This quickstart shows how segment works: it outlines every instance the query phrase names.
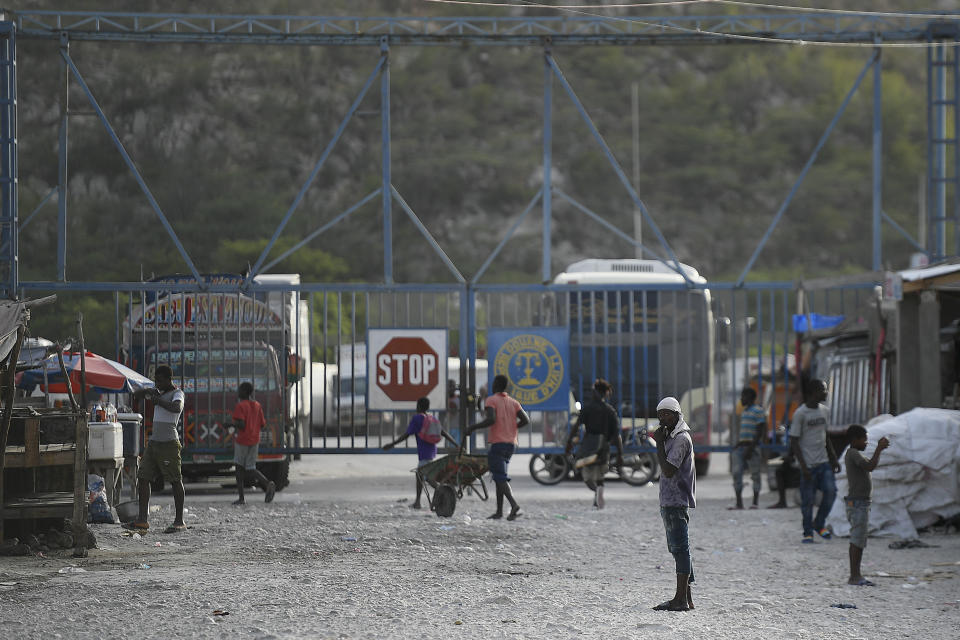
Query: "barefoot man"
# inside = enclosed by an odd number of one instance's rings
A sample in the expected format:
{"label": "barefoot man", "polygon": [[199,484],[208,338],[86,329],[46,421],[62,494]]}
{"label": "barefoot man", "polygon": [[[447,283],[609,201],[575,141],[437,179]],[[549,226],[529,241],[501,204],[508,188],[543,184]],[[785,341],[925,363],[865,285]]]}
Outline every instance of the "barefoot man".
{"label": "barefoot man", "polygon": [[686,611],[694,608],[690,586],[694,579],[688,532],[688,509],[695,508],[695,470],[693,460],[694,453],[689,427],[683,420],[679,403],[674,397],[666,397],[657,405],[657,413],[660,425],[653,435],[657,445],[657,454],[662,474],[659,484],[661,513],[665,528],[669,551],[675,558],[677,584],[674,598],[656,606],[653,610]]}
{"label": "barefoot man", "polygon": [[521,515],[520,507],[512,493],[507,468],[518,441],[518,429],[529,423],[529,417],[518,401],[507,394],[508,378],[504,375],[496,375],[493,381],[492,388],[493,393],[485,400],[485,418],[481,422],[469,426],[465,437],[477,429],[491,427],[488,439],[488,461],[491,474],[495,482],[497,503],[496,511],[489,519],[499,519],[503,517],[503,509],[504,497],[509,501],[512,508],[506,520],[514,520]]}

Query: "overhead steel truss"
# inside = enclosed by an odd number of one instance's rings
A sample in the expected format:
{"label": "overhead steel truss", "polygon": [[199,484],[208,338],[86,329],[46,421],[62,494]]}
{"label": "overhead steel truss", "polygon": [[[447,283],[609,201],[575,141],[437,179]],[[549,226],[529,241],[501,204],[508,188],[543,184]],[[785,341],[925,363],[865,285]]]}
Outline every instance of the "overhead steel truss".
{"label": "overhead steel truss", "polygon": [[[388,36],[392,44],[429,45],[468,43],[483,45],[539,45],[550,41],[554,46],[603,44],[618,45],[698,43],[772,38],[816,42],[875,43],[879,37],[885,42],[926,40],[932,12],[910,17],[894,17],[814,13],[705,16],[600,17],[590,16],[493,17],[362,17],[271,15],[239,15],[57,11],[27,11],[15,12],[17,31],[24,37],[56,38],[67,32],[73,40],[208,42],[243,44],[378,45],[382,36]],[[956,19],[956,14],[938,13],[945,20]]]}
{"label": "overhead steel truss", "polygon": [[[881,224],[885,219],[917,247],[921,245],[889,218],[882,209],[881,46],[891,43],[928,42],[933,52],[956,48],[959,13],[892,17],[816,13],[740,16],[467,18],[455,17],[333,17],[124,13],[118,12],[24,11],[0,15],[0,52],[2,124],[3,191],[0,246],[0,286],[11,297],[22,289],[68,289],[101,290],[106,283],[68,281],[66,269],[68,107],[66,89],[71,79],[79,85],[189,269],[203,283],[191,259],[68,52],[70,41],[148,42],[356,46],[377,46],[379,55],[374,69],[251,271],[246,284],[252,287],[252,277],[283,259],[289,252],[263,266],[272,249],[369,89],[379,76],[381,125],[381,186],[308,236],[290,251],[294,251],[379,195],[382,211],[384,238],[384,284],[394,285],[392,261],[392,206],[398,204],[462,286],[475,285],[523,219],[539,201],[543,214],[542,282],[550,281],[550,242],[553,196],[558,197],[613,230],[618,236],[678,270],[678,260],[551,53],[557,46],[752,43],[792,41],[863,44],[870,56],[735,285],[744,286],[744,280],[862,80],[873,69],[873,271],[882,269]],[[465,44],[543,47],[544,53],[544,121],[543,148],[544,184],[469,284],[391,182],[390,47],[396,45],[430,46]],[[57,40],[63,64],[58,195],[58,252],[56,281],[23,283],[19,281],[17,233],[55,193],[48,194],[21,226],[18,217],[16,197],[16,105],[15,42],[17,38]],[[551,184],[553,81],[558,81],[659,242],[660,251],[645,247]],[[944,149],[958,143],[930,124],[930,196],[945,194],[948,181],[960,185],[960,163],[949,163],[954,176],[947,175]],[[931,123],[943,121],[942,112],[956,102],[956,72],[937,76],[930,92]],[[944,257],[945,206],[931,207],[931,234],[942,234],[931,243],[933,258]],[[943,55],[935,52],[928,70],[931,75],[943,67]],[[132,283],[109,283],[109,290],[127,289]],[[959,206],[953,213],[954,228],[960,228]],[[954,92],[946,91],[951,80]]]}

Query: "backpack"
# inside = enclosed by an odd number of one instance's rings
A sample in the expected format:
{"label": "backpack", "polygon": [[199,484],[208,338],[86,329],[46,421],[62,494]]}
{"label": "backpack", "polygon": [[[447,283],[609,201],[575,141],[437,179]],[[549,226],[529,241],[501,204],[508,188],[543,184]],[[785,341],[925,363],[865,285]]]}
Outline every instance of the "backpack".
{"label": "backpack", "polygon": [[424,415],[421,428],[417,436],[422,440],[431,444],[436,444],[440,442],[442,438],[442,424],[434,417],[428,413]]}

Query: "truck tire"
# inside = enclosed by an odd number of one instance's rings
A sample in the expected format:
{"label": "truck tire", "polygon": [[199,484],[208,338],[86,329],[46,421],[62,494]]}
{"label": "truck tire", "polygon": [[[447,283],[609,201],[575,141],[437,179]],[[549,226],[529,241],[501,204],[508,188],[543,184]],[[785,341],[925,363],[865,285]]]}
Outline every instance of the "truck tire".
{"label": "truck tire", "polygon": [[277,462],[263,463],[260,468],[265,477],[274,483],[277,491],[282,491],[285,487],[289,485],[289,475],[290,459],[286,459]]}

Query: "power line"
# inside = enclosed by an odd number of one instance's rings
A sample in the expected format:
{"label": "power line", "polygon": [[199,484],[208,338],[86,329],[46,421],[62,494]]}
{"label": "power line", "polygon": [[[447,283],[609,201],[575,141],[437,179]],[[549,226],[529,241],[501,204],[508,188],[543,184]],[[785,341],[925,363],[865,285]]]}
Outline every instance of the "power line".
{"label": "power line", "polygon": [[[770,5],[732,0],[669,0],[653,3],[612,5],[552,5],[531,0],[509,3],[488,2],[471,0],[423,0],[432,3],[461,5],[536,8],[558,10],[566,13],[652,27],[684,33],[725,39],[802,46],[849,48],[909,48],[956,47],[960,46],[960,41],[914,42],[901,42],[893,43],[880,41],[872,43],[806,40],[799,38],[782,38],[718,32],[663,23],[653,23],[638,19],[616,16],[609,16],[576,8],[585,6],[594,9],[600,8],[670,6],[669,5],[715,3],[787,8],[783,5]],[[860,15],[864,17],[894,17],[960,19],[960,14],[907,14],[856,12],[845,10],[816,9],[815,11],[830,13],[842,13],[855,16]]]}
{"label": "power line", "polygon": [[445,4],[452,4],[499,7],[528,7],[532,5],[555,9],[591,9],[656,7],[701,4],[712,2],[714,0],[667,0],[644,3],[575,5],[553,5],[531,2],[527,3],[519,2],[490,2],[467,0],[426,0],[424,1]]}
{"label": "power line", "polygon": [[652,0],[648,2],[590,4],[551,4],[522,0],[511,2],[491,2],[476,0],[424,0],[434,3],[515,8],[526,8],[533,7],[563,10],[578,9],[589,9],[594,10],[636,8],[641,9],[698,4],[702,5],[717,4],[808,13],[816,13],[870,17],[891,17],[913,19],[960,19],[960,15],[944,12],[906,12],[836,9],[821,7],[808,7],[756,2],[744,0]]}

